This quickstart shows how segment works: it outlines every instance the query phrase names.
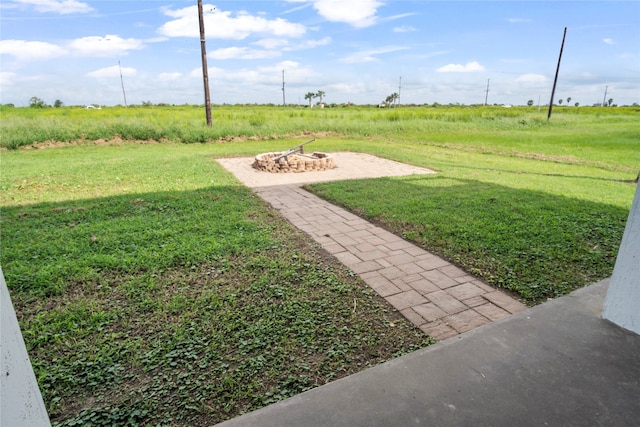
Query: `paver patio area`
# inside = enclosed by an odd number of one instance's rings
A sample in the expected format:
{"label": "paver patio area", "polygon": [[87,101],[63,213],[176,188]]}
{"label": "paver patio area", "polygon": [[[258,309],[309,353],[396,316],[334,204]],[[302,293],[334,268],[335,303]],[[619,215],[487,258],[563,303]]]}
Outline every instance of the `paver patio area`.
{"label": "paver patio area", "polygon": [[430,170],[358,153],[334,153],[337,168],[328,171],[276,174],[258,171],[251,167],[253,157],[218,159],[219,163],[269,203],[295,226],[309,235],[383,297],[409,320],[430,336],[440,341],[526,309],[524,305],[505,293],[468,274],[456,266],[397,236],[311,194],[300,187],[304,184],[314,182],[434,173]]}

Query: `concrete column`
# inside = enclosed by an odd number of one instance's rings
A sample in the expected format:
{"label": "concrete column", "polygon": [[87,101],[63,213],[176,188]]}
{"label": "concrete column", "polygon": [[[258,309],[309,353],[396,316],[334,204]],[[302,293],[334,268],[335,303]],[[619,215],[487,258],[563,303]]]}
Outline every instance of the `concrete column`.
{"label": "concrete column", "polygon": [[1,384],[0,395],[0,426],[19,426],[23,427],[36,426],[50,426],[50,422],[26,349],[1,268],[0,266],[0,311],[0,330],[1,336],[0,343],[0,352],[1,356],[0,365]]}
{"label": "concrete column", "polygon": [[605,300],[602,317],[624,328],[634,332],[640,335],[640,186],[637,186],[635,195],[630,212]]}

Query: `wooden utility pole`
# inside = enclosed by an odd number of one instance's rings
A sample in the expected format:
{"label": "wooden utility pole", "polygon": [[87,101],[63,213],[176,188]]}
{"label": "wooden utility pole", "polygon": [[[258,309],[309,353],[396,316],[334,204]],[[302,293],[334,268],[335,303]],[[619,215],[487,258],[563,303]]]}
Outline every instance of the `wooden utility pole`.
{"label": "wooden utility pole", "polygon": [[211,127],[212,125],[211,105],[210,98],[208,78],[208,70],[206,54],[206,47],[205,36],[204,21],[202,0],[198,0],[199,27],[200,31],[201,52],[202,60],[202,64],[204,87],[205,102],[206,118],[207,126]]}
{"label": "wooden utility pole", "polygon": [[488,79],[487,82],[486,92],[484,105],[486,106],[488,101],[489,85],[490,79]]}
{"label": "wooden utility pole", "polygon": [[547,119],[549,120],[551,116],[554,98],[559,72],[562,55],[566,36],[567,28],[565,26],[562,42],[556,71],[552,90]]}
{"label": "wooden utility pole", "polygon": [[283,106],[286,106],[285,93],[285,70],[282,70],[282,83],[283,101]]}
{"label": "wooden utility pole", "polygon": [[[122,89],[124,101],[124,105],[126,109],[127,106],[127,104],[125,88],[123,78],[120,62],[119,60],[118,62],[119,70],[121,82]],[[605,96],[606,98],[606,93]]]}

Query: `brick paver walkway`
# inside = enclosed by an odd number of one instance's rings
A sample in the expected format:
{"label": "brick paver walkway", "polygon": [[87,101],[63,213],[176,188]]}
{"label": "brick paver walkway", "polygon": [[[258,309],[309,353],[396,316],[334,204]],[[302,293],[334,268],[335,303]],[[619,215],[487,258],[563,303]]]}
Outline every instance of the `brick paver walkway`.
{"label": "brick paver walkway", "polygon": [[[273,174],[250,170],[251,159],[219,159],[220,163],[252,188],[295,226],[311,236],[340,261],[360,277],[406,317],[428,335],[440,341],[526,309],[524,305],[506,294],[488,285],[446,261],[401,238],[307,192],[298,186],[306,179],[314,181],[322,180],[322,172],[291,174],[277,174],[280,185],[267,185]],[[414,173],[428,173],[432,171],[407,166],[403,173],[398,167],[399,163],[391,162],[386,168],[381,165],[389,161],[375,158],[377,176],[390,176]],[[371,156],[366,156],[364,168],[371,174]],[[358,178],[362,176],[341,176],[337,179]],[[282,183],[289,178],[295,183]]]}

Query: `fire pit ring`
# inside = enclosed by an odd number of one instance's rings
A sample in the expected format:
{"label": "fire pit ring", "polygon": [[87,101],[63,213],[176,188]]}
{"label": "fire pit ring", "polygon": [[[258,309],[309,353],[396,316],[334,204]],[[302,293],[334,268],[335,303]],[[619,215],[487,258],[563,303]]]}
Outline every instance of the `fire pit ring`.
{"label": "fire pit ring", "polygon": [[289,154],[284,157],[282,152],[272,152],[257,155],[252,166],[258,170],[273,173],[288,173],[292,172],[296,173],[300,172],[321,171],[332,169],[336,167],[334,159],[330,154],[319,152],[315,152],[309,155],[301,153]]}
{"label": "fire pit ring", "polygon": [[314,141],[315,138],[283,152],[277,152],[265,153],[257,155],[252,166],[257,170],[275,173],[321,171],[335,168],[336,166],[333,157],[325,153],[315,152],[310,155],[304,153],[304,146]]}

